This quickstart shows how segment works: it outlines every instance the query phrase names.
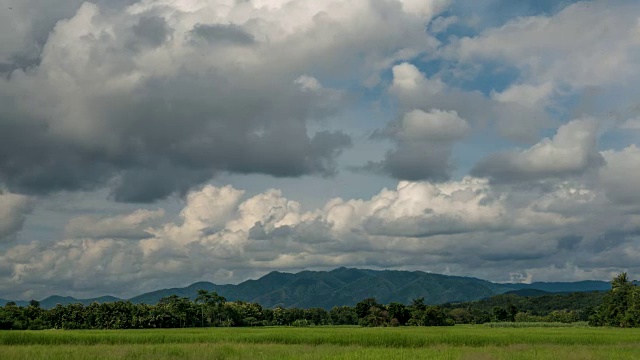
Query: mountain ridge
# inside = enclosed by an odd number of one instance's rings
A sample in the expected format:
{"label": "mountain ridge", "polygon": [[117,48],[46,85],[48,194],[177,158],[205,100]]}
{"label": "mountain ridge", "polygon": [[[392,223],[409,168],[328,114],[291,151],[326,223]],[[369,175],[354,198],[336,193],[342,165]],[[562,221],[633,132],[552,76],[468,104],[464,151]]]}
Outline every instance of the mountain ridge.
{"label": "mountain ridge", "polygon": [[[362,269],[342,267],[328,271],[303,271],[296,273],[273,271],[257,279],[250,279],[235,285],[230,284],[220,285],[205,281],[197,282],[185,287],[177,287],[161,289],[145,293],[126,299],[109,296],[105,296],[88,299],[79,299],[54,295],[40,301],[42,308],[51,308],[59,304],[81,303],[85,305],[95,302],[99,303],[126,300],[136,303],[156,304],[162,297],[173,295],[195,299],[198,289],[216,292],[231,301],[244,301],[260,303],[263,307],[272,308],[277,306],[306,308],[315,307],[329,309],[335,306],[347,305],[352,306],[364,298],[375,297],[380,303],[398,302],[407,304],[414,298],[424,297],[427,304],[440,304],[480,300],[493,296],[514,291],[525,293],[532,290],[554,293],[580,292],[608,290],[611,286],[608,282],[592,280],[573,282],[535,282],[530,284],[510,283],[496,283],[473,277],[455,276],[416,271]],[[26,306],[28,301],[15,301],[17,305]],[[6,304],[9,300],[0,299],[0,305]]]}

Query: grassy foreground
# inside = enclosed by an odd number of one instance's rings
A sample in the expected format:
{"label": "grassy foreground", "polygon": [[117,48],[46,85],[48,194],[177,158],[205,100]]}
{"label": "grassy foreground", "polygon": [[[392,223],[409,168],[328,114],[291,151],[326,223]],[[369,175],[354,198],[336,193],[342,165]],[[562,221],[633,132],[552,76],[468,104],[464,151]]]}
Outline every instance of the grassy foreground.
{"label": "grassy foreground", "polygon": [[350,327],[282,328],[225,328],[203,329],[93,331],[12,331],[0,332],[0,354],[3,359],[264,359],[635,359],[640,358],[640,329],[592,328],[491,328],[480,326],[456,326],[444,328],[427,327],[419,328],[360,328]]}

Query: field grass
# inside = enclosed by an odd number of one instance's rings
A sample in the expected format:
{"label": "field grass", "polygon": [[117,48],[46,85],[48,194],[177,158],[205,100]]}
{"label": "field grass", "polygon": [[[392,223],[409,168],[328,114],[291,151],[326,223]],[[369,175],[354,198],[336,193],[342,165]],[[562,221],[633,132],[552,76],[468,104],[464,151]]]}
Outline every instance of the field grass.
{"label": "field grass", "polygon": [[563,323],[557,322],[492,322],[483,324],[483,325],[487,327],[498,328],[520,328],[543,327],[553,328],[564,327],[584,327],[588,326],[588,322]]}
{"label": "field grass", "polygon": [[624,329],[576,327],[566,328],[491,328],[483,326],[456,326],[443,328],[428,327],[420,328],[365,328],[343,327],[287,328],[227,328],[203,329],[91,331],[12,331],[0,332],[0,359],[49,359],[54,360],[97,359],[349,359],[640,359],[640,330]]}

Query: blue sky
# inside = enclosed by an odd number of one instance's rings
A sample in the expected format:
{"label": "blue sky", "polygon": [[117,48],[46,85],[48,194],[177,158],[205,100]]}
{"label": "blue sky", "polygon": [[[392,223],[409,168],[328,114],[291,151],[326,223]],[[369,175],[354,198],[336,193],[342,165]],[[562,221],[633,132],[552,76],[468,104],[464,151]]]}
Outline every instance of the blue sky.
{"label": "blue sky", "polygon": [[[111,294],[125,296],[162,287],[186,285],[201,280],[231,284],[276,270],[330,269],[341,266],[422,270],[502,281],[565,281],[609,278],[624,270],[637,278],[640,249],[640,115],[637,84],[640,79],[640,7],[635,1],[601,1],[309,0],[172,0],[24,1],[0,0],[0,32],[13,35],[0,38],[0,298],[41,298],[53,294],[84,296]],[[566,237],[580,240],[566,247]]]}

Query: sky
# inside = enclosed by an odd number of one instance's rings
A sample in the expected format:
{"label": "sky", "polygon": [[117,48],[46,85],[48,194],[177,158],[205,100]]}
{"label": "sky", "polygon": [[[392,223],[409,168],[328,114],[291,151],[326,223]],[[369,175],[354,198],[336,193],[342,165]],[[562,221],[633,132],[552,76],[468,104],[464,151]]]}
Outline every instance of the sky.
{"label": "sky", "polygon": [[40,299],[53,294],[81,297],[105,295],[128,297],[160,288],[182,286],[197,282],[236,283],[274,271],[327,270],[339,267],[412,270],[476,277],[501,282],[607,280],[624,270],[633,278],[640,277],[640,22],[639,1],[257,0],[0,0],[0,298]]}

